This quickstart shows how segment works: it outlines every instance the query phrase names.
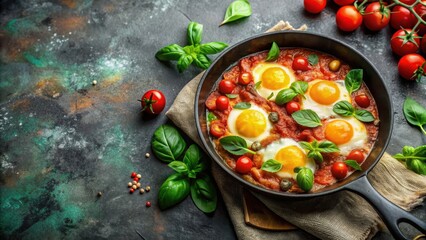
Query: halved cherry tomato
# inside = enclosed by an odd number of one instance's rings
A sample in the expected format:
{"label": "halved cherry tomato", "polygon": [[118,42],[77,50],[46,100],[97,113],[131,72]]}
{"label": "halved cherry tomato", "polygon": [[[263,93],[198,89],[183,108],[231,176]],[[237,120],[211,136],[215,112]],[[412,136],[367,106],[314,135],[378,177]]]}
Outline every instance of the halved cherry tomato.
{"label": "halved cherry tomato", "polygon": [[242,157],[239,157],[236,163],[235,169],[238,173],[245,174],[249,172],[253,166],[253,162],[252,161],[249,157],[245,156],[240,156]]}
{"label": "halved cherry tomato", "polygon": [[378,31],[382,29],[387,26],[390,20],[390,11],[388,7],[384,4],[380,2],[373,2],[367,6],[363,15],[363,20],[364,24],[369,30],[374,31]]}
{"label": "halved cherry tomato", "polygon": [[408,54],[417,52],[419,48],[420,42],[418,35],[410,29],[401,29],[394,33],[391,39],[391,48],[394,53],[400,56],[403,56]]}
{"label": "halved cherry tomato", "polygon": [[362,23],[362,19],[363,20],[362,16],[356,7],[351,5],[347,5],[349,6],[344,6],[340,8],[336,14],[336,23],[339,29],[343,31],[347,31],[348,32],[356,30]]}
{"label": "halved cherry tomato", "polygon": [[229,101],[228,97],[224,96],[219,96],[216,100],[216,109],[222,111],[227,110],[229,106]]}
{"label": "halved cherry tomato", "polygon": [[220,80],[219,87],[219,91],[224,94],[228,94],[232,93],[233,89],[234,91],[235,85],[232,81],[226,80],[222,80],[221,82]]}
{"label": "halved cherry tomato", "polygon": [[306,57],[301,56],[294,58],[294,59],[292,63],[292,68],[297,71],[297,70],[306,71],[311,69],[311,67],[309,65],[308,59]]}
{"label": "halved cherry tomato", "polygon": [[355,98],[355,103],[356,101],[357,105],[363,108],[368,108],[366,107],[370,106],[370,101],[369,97],[364,94],[360,94],[362,95],[357,95]]}
{"label": "halved cherry tomato", "polygon": [[289,115],[290,115],[295,112],[300,110],[300,104],[298,102],[294,101],[291,101],[286,104],[286,110]]}
{"label": "halved cherry tomato", "polygon": [[221,122],[217,121],[213,121],[210,125],[210,134],[214,137],[218,138],[224,135],[226,131],[226,129],[224,125]]}
{"label": "halved cherry tomato", "polygon": [[218,96],[214,93],[210,94],[206,100],[205,104],[208,109],[211,110],[216,110],[216,100]]}
{"label": "halved cherry tomato", "polygon": [[364,154],[361,150],[353,149],[355,150],[353,150],[347,155],[346,159],[350,160],[354,160],[358,163],[361,164],[364,160],[365,159]]}
{"label": "halved cherry tomato", "polygon": [[246,85],[253,81],[253,77],[251,73],[247,72],[243,72],[245,73],[240,74],[238,79],[238,83],[242,85]]}
{"label": "halved cherry tomato", "polygon": [[316,14],[321,12],[326,6],[327,1],[325,0],[304,0],[304,6],[305,10],[311,13]]}
{"label": "halved cherry tomato", "polygon": [[141,103],[142,111],[147,113],[149,114],[156,115],[160,113],[165,107],[166,101],[166,99],[164,95],[161,91],[153,89],[148,91],[143,95],[141,99]]}
{"label": "halved cherry tomato", "polygon": [[340,6],[348,5],[352,5],[355,1],[356,0],[334,0],[335,3]]}
{"label": "halved cherry tomato", "polygon": [[390,23],[392,27],[393,28],[397,30],[401,29],[402,28],[411,29],[416,24],[417,20],[413,14],[406,8],[401,6],[396,6],[392,9],[391,14],[391,16]]}
{"label": "halved cherry tomato", "polygon": [[332,175],[338,180],[344,179],[346,176],[348,172],[348,168],[346,164],[343,162],[335,162],[332,166],[331,171]]}
{"label": "halved cherry tomato", "polygon": [[403,56],[398,63],[398,71],[399,73],[404,79],[409,80],[419,80],[424,74],[426,70],[426,67],[425,60],[421,55],[417,54],[408,54],[404,56]]}

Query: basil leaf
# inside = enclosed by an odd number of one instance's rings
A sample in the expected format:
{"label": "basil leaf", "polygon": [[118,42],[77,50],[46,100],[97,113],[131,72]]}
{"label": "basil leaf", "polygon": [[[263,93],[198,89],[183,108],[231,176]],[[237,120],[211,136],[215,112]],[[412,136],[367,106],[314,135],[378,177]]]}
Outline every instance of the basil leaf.
{"label": "basil leaf", "polygon": [[292,83],[290,87],[298,94],[303,96],[307,90],[308,88],[308,83],[303,81],[296,81]]}
{"label": "basil leaf", "polygon": [[250,16],[252,13],[252,11],[250,3],[246,0],[236,0],[229,5],[226,11],[225,16],[223,21],[220,25],[235,21],[242,18]]}
{"label": "basil leaf", "polygon": [[260,86],[262,82],[263,81],[258,81],[255,85],[255,89],[258,89]]}
{"label": "basil leaf", "polygon": [[278,46],[275,42],[273,42],[271,48],[268,53],[268,57],[267,55],[266,61],[272,61],[276,60],[279,56],[280,50]]}
{"label": "basil leaf", "polygon": [[402,150],[402,153],[399,153],[393,156],[396,159],[400,161],[405,162],[406,167],[411,170],[419,174],[426,175],[426,145],[422,145],[415,148],[414,148],[410,146],[404,146]]}
{"label": "basil leaf", "polygon": [[197,56],[198,57],[194,58],[194,63],[197,67],[202,69],[206,69],[211,65],[211,61],[206,55],[202,54],[197,54]]}
{"label": "basil leaf", "polygon": [[185,148],[186,148],[186,144],[184,140],[177,130],[173,127],[169,125],[162,125],[156,129],[152,138],[151,143],[153,152],[157,158],[164,162],[171,162],[177,160],[179,156],[183,153]]}
{"label": "basil leaf", "polygon": [[211,178],[206,175],[202,178],[196,179],[191,186],[191,197],[194,203],[197,207],[199,209],[203,212],[206,213],[210,213],[215,211],[217,206],[217,193],[216,188]]}
{"label": "basil leaf", "polygon": [[333,108],[333,112],[342,116],[351,116],[354,114],[355,110],[351,103],[345,100],[341,101],[340,101],[335,104],[334,104]]}
{"label": "basil leaf", "polygon": [[279,91],[275,99],[275,103],[279,105],[282,105],[286,103],[291,101],[292,99],[298,95],[299,94],[292,89],[284,89]]}
{"label": "basil leaf", "polygon": [[426,124],[426,110],[424,107],[414,100],[408,97],[407,97],[403,105],[403,112],[406,119],[410,124],[420,127],[421,131],[426,135],[426,131],[424,127],[422,126]]}
{"label": "basil leaf", "polygon": [[226,48],[227,46],[228,48],[228,44],[221,42],[208,42],[210,43],[201,44],[200,47],[200,52],[206,54],[216,54],[220,52]]}
{"label": "basil leaf", "polygon": [[315,149],[311,144],[311,143],[303,141],[300,141],[299,143],[302,147],[303,148],[310,151],[315,151]]}
{"label": "basil leaf", "polygon": [[212,112],[208,112],[207,118],[208,122],[210,122],[217,119],[216,115]]}
{"label": "basil leaf", "polygon": [[312,170],[308,168],[304,167],[303,167],[298,171],[296,179],[298,184],[300,188],[306,192],[310,191],[312,189],[314,181],[314,178]]}
{"label": "basil leaf", "polygon": [[265,171],[274,173],[280,171],[282,167],[282,165],[279,161],[272,159],[270,159],[268,160],[262,164],[261,169]]}
{"label": "basil leaf", "polygon": [[248,153],[255,154],[255,152],[250,150],[247,146],[247,142],[242,138],[238,136],[227,136],[219,139],[219,141],[222,147],[227,151],[232,154],[237,155],[242,155],[248,152]]}
{"label": "basil leaf", "polygon": [[316,151],[309,151],[307,155],[309,159],[310,158],[311,158],[315,160],[316,162],[321,163],[323,162],[323,157],[321,153],[319,151],[315,150]]}
{"label": "basil leaf", "polygon": [[294,169],[294,173],[298,173],[302,168],[303,167],[295,167]]}
{"label": "basil leaf", "polygon": [[363,78],[363,70],[361,69],[353,69],[349,71],[345,78],[345,86],[349,93],[350,94],[353,92],[358,90],[361,86]]}
{"label": "basil leaf", "polygon": [[300,125],[308,127],[314,127],[321,126],[321,120],[317,114],[313,111],[309,109],[303,109],[305,110],[300,110],[295,112],[291,115],[296,122]]}
{"label": "basil leaf", "polygon": [[159,190],[158,197],[158,201],[160,209],[164,210],[164,209],[168,208],[177,204],[183,200],[189,195],[190,189],[190,183],[188,179],[184,175],[179,173],[175,173],[167,178],[161,186]]}
{"label": "basil leaf", "polygon": [[174,60],[178,60],[181,56],[185,54],[185,53],[182,47],[176,44],[173,44],[169,45],[160,49],[155,55],[155,57],[159,60],[163,61]]}
{"label": "basil leaf", "polygon": [[206,165],[205,161],[201,161],[193,170],[195,173],[199,173],[202,172],[207,169],[207,163]]}
{"label": "basil leaf", "polygon": [[359,165],[357,161],[353,160],[346,160],[344,161],[346,165],[352,167],[353,169],[361,171],[362,169],[360,165]]}
{"label": "basil leaf", "polygon": [[409,169],[417,173],[422,175],[426,175],[426,162],[424,162],[418,159],[407,159],[406,164],[408,169]]}
{"label": "basil leaf", "polygon": [[185,163],[188,169],[189,170],[193,170],[198,164],[202,157],[202,156],[201,152],[199,148],[196,144],[192,144],[186,151],[183,159],[183,163]]}
{"label": "basil leaf", "polygon": [[232,107],[235,109],[247,109],[251,107],[251,104],[248,102],[240,102],[238,103]]}
{"label": "basil leaf", "polygon": [[200,44],[202,39],[203,25],[196,22],[190,22],[187,28],[187,35],[188,43],[191,45],[195,45]]}
{"label": "basil leaf", "polygon": [[366,122],[373,122],[375,119],[371,112],[370,112],[366,110],[356,110],[354,114],[355,118],[359,120],[359,121]]}
{"label": "basil leaf", "polygon": [[191,55],[189,55],[185,54],[180,57],[178,61],[177,66],[179,73],[181,73],[186,69],[189,67],[189,66],[193,61],[194,60]]}
{"label": "basil leaf", "polygon": [[309,64],[313,66],[318,64],[319,60],[318,56],[315,54],[311,54],[308,56],[308,60]]}
{"label": "basil leaf", "polygon": [[317,150],[318,148],[318,151],[328,153],[337,152],[341,151],[340,150],[333,142],[325,140],[320,142],[319,143]]}
{"label": "basil leaf", "polygon": [[226,94],[226,95],[229,99],[233,99],[238,97],[240,95],[236,94]]}
{"label": "basil leaf", "polygon": [[274,96],[274,92],[270,92],[272,93],[267,97],[267,100],[269,100]]}
{"label": "basil leaf", "polygon": [[422,157],[426,158],[426,145],[421,145],[423,146],[420,146],[414,149],[413,155],[417,157]]}
{"label": "basil leaf", "polygon": [[174,170],[179,173],[186,173],[188,172],[188,168],[186,164],[184,162],[180,161],[173,161],[169,163],[168,166]]}

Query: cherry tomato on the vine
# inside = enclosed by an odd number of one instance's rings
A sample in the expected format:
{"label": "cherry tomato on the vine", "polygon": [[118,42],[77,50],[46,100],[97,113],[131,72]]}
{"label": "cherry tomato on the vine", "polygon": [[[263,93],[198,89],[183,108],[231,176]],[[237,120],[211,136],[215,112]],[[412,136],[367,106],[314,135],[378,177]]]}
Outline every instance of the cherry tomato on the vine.
{"label": "cherry tomato on the vine", "polygon": [[[419,3],[416,6],[415,4],[414,11],[424,20],[426,20],[426,6],[423,5]],[[420,24],[417,30],[417,33],[420,35],[426,34],[426,25],[424,24]],[[426,0],[422,0],[422,3],[426,3]]]}
{"label": "cherry tomato on the vine", "polygon": [[222,111],[227,110],[229,106],[229,101],[228,97],[224,96],[219,96],[216,100],[216,109]]}
{"label": "cherry tomato on the vine", "polygon": [[331,171],[332,175],[338,180],[344,179],[346,176],[348,172],[348,168],[346,164],[343,162],[335,162],[332,166]]}
{"label": "cherry tomato on the vine", "polygon": [[294,59],[292,63],[292,68],[297,71],[297,70],[306,71],[311,69],[307,58],[302,56],[301,56],[294,58]]}
{"label": "cherry tomato on the vine", "polygon": [[235,87],[235,83],[231,82],[233,81],[227,80],[221,80],[219,84],[219,91],[224,94],[229,94],[233,92],[231,91],[233,91]]}
{"label": "cherry tomato on the vine", "polygon": [[160,113],[165,108],[166,100],[165,96],[164,95],[161,91],[153,89],[146,92],[141,98],[140,103],[141,101],[142,112],[145,112],[149,114],[156,115]]}
{"label": "cherry tomato on the vine", "polygon": [[253,162],[252,161],[249,157],[246,156],[242,156],[238,158],[236,164],[235,169],[238,173],[245,174],[249,172],[253,166]]}
{"label": "cherry tomato on the vine", "polygon": [[364,154],[361,150],[355,149],[353,150],[347,155],[346,159],[349,160],[354,160],[358,163],[361,164],[364,160],[365,159]]}
{"label": "cherry tomato on the vine", "polygon": [[411,29],[416,24],[417,20],[413,14],[406,8],[402,6],[396,6],[392,9],[391,14],[391,16],[390,23],[392,27],[393,28],[397,30],[401,29],[402,28]]}
{"label": "cherry tomato on the vine", "polygon": [[426,71],[425,61],[426,61],[421,55],[417,54],[407,54],[400,59],[398,63],[398,70],[399,74],[405,79],[408,80],[418,80],[423,76],[425,71]]}
{"label": "cherry tomato on the vine", "polygon": [[210,125],[210,134],[215,137],[218,138],[224,135],[226,131],[226,129],[224,125],[221,122],[217,121],[213,121]]}
{"label": "cherry tomato on the vine", "polygon": [[390,11],[388,7],[386,5],[379,2],[373,2],[367,6],[363,15],[363,20],[364,24],[369,30],[373,31],[377,31],[382,29],[387,26],[390,20]]}
{"label": "cherry tomato on the vine", "polygon": [[370,100],[368,96],[364,94],[360,94],[362,95],[357,95],[355,98],[355,102],[356,102],[358,106],[365,108],[368,108],[366,107],[370,106]]}
{"label": "cherry tomato on the vine", "polygon": [[299,103],[295,101],[291,100],[293,101],[288,102],[286,105],[286,110],[289,115],[290,115],[295,112],[300,110],[300,108],[301,108]]}
{"label": "cherry tomato on the vine", "polygon": [[340,6],[348,5],[352,5],[355,1],[356,0],[334,0],[335,3]]}
{"label": "cherry tomato on the vine", "polygon": [[424,34],[421,40],[421,51],[424,53],[422,54],[426,54],[426,34]]}
{"label": "cherry tomato on the vine", "polygon": [[416,2],[416,0],[400,0],[400,2],[410,5]]}
{"label": "cherry tomato on the vine", "polygon": [[392,51],[396,54],[400,56],[404,56],[404,55],[417,52],[419,48],[420,42],[418,35],[410,29],[401,29],[394,33],[391,39],[391,45]]}
{"label": "cherry tomato on the vine", "polygon": [[304,6],[305,10],[311,13],[316,14],[321,12],[326,6],[327,0],[304,0]]}
{"label": "cherry tomato on the vine", "polygon": [[362,19],[363,20],[362,16],[358,10],[355,6],[350,5],[348,6],[344,6],[340,8],[336,14],[336,23],[339,29],[343,31],[347,31],[348,32],[356,30],[362,23]]}

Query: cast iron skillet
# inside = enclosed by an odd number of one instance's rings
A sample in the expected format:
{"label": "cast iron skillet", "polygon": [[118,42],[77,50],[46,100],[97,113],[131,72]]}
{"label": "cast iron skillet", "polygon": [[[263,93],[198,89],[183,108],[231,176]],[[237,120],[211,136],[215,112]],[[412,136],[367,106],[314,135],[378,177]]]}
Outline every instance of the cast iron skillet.
{"label": "cast iron skillet", "polygon": [[[203,76],[197,90],[195,104],[195,115],[197,130],[205,148],[209,154],[228,174],[253,190],[279,198],[302,199],[326,195],[342,190],[348,190],[359,194],[374,206],[394,237],[398,239],[405,238],[399,228],[398,223],[405,222],[411,224],[423,233],[426,232],[426,224],[412,215],[393,204],[383,197],[372,187],[367,178],[368,172],[374,167],[381,157],[390,139],[393,123],[393,114],[391,101],[386,87],[380,75],[376,69],[361,53],[344,43],[318,34],[295,31],[276,32],[261,34],[242,41],[224,51],[213,63]],[[255,185],[246,181],[230,169],[217,153],[209,139],[206,122],[205,101],[211,91],[224,72],[232,65],[245,56],[262,51],[269,50],[272,42],[276,42],[281,48],[308,48],[330,54],[342,60],[354,68],[362,68],[364,72],[364,80],[375,99],[378,107],[380,122],[378,138],[370,154],[362,166],[362,171],[357,171],[344,180],[314,193],[296,194],[272,191]]]}

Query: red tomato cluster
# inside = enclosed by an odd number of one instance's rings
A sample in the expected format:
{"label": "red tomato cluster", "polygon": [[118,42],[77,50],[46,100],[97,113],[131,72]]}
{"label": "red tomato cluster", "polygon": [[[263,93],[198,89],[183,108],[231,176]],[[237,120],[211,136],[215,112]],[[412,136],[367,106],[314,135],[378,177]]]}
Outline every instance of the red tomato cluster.
{"label": "red tomato cluster", "polygon": [[[424,20],[426,20],[426,7],[420,3],[416,3],[416,0],[399,0],[398,4],[393,1],[384,1],[344,0],[333,0],[337,5],[341,6],[336,14],[336,24],[339,29],[346,32],[356,31],[363,23],[365,27],[371,31],[379,31],[389,25],[396,30],[390,40],[391,49],[397,56],[401,57],[398,64],[398,70],[400,75],[407,80],[418,80],[425,75],[426,68],[425,59],[417,53],[421,50],[426,55],[426,25],[421,23],[417,26],[418,20],[412,11]],[[304,6],[306,11],[316,14],[321,12],[326,7],[327,0],[304,0]],[[426,0],[421,1],[426,4]]]}

